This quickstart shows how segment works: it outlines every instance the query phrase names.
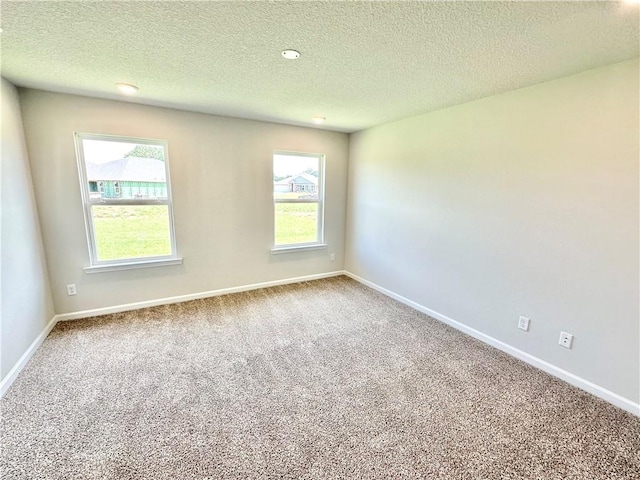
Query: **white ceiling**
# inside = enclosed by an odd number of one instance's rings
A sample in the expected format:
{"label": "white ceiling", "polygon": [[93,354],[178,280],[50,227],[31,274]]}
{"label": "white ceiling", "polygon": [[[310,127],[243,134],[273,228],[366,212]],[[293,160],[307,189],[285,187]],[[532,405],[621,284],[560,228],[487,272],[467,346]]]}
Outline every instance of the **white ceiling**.
{"label": "white ceiling", "polygon": [[[1,0],[2,75],[17,85],[297,125],[310,125],[313,114],[327,117],[324,128],[349,132],[636,57],[639,53],[639,6],[616,2],[357,2],[319,1],[143,2],[17,2]],[[136,98],[123,97],[115,90],[114,82],[133,83],[141,88]],[[279,52],[288,47],[302,52],[300,60],[285,61]]]}

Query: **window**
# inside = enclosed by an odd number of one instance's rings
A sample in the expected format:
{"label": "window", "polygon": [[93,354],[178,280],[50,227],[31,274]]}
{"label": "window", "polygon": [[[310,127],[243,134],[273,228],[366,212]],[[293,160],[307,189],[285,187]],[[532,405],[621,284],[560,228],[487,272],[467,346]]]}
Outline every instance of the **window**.
{"label": "window", "polygon": [[80,178],[91,264],[86,270],[104,270],[181,263],[176,253],[167,149],[165,141],[128,138],[89,134],[75,134]]}
{"label": "window", "polygon": [[320,247],[324,246],[323,218],[324,210],[324,155],[314,154],[276,152],[273,156],[273,188],[275,217],[274,222],[275,228],[274,251]]}

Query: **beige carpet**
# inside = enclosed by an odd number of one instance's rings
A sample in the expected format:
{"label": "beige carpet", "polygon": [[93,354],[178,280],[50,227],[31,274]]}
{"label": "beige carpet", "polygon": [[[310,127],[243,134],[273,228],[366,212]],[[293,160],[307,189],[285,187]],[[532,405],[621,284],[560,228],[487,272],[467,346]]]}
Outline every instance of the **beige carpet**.
{"label": "beige carpet", "polygon": [[340,277],[58,324],[2,401],[1,459],[2,479],[341,479],[625,479],[640,479],[640,419],[485,345],[345,277]]}

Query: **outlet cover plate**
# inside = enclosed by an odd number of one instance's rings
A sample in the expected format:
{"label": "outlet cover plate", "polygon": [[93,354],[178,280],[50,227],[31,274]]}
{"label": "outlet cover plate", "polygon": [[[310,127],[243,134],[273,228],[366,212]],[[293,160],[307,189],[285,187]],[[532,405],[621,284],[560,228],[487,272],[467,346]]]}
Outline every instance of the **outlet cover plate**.
{"label": "outlet cover plate", "polygon": [[518,323],[518,328],[525,331],[528,331],[530,319],[526,317],[520,315]]}
{"label": "outlet cover plate", "polygon": [[560,335],[559,341],[559,345],[560,345],[566,348],[571,349],[573,337],[573,335],[569,333],[565,332],[561,332]]}

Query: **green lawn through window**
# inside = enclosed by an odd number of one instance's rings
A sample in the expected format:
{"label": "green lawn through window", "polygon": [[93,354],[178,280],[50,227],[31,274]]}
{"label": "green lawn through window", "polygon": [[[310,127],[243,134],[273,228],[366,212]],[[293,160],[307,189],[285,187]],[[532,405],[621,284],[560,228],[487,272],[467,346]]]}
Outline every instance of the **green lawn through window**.
{"label": "green lawn through window", "polygon": [[[169,226],[168,209],[167,205],[123,206],[109,206],[92,206],[92,215],[98,260],[103,261],[145,257],[166,256],[171,254],[171,247]],[[276,245],[317,242],[318,203],[276,203],[275,208],[275,217]]]}
{"label": "green lawn through window", "polygon": [[167,205],[147,205],[143,206],[92,206],[92,213],[98,261],[171,255],[171,248],[168,209]]}
{"label": "green lawn through window", "polygon": [[317,242],[318,203],[275,203],[275,219],[276,245]]}

